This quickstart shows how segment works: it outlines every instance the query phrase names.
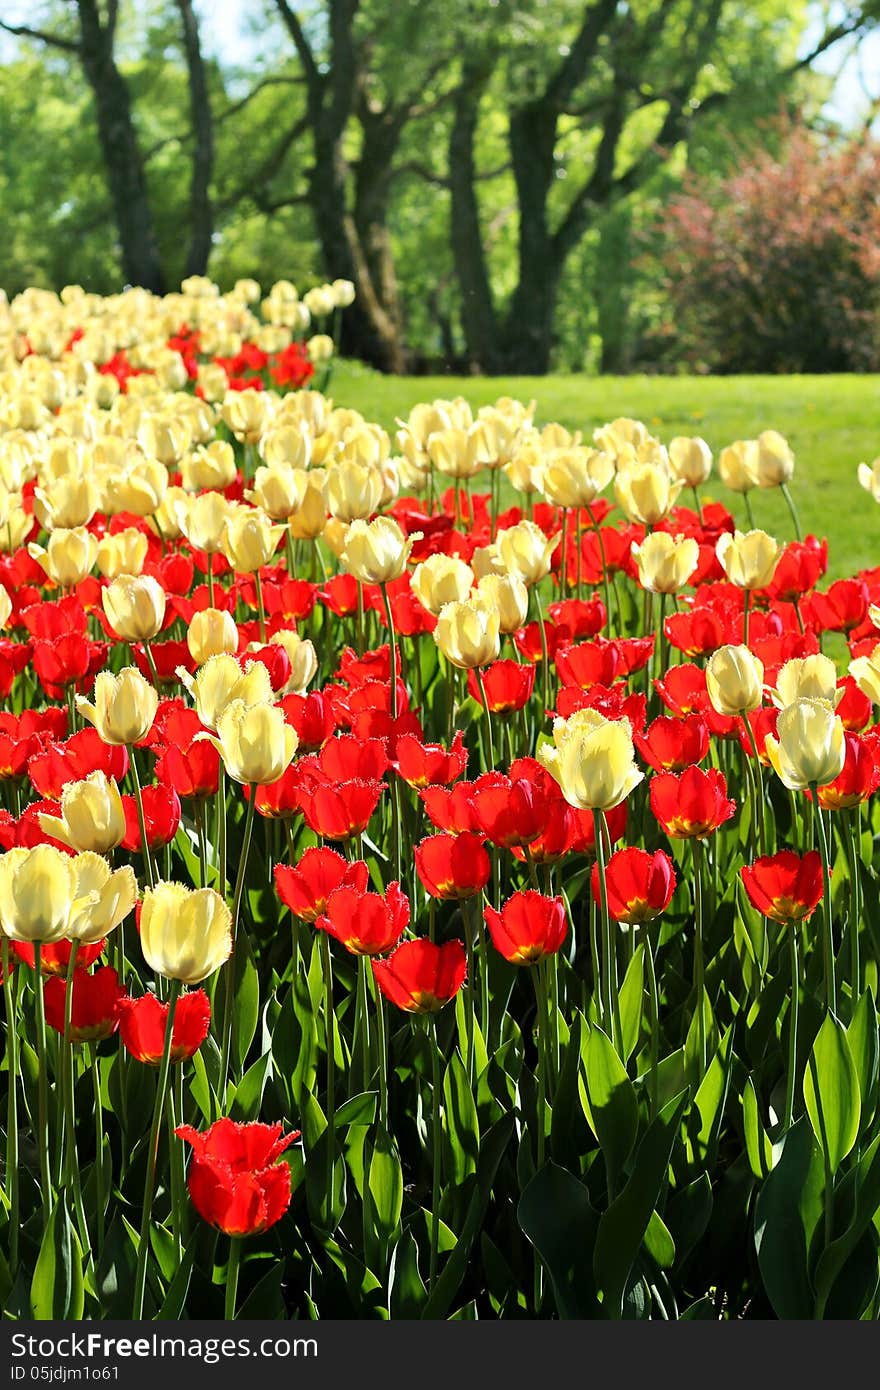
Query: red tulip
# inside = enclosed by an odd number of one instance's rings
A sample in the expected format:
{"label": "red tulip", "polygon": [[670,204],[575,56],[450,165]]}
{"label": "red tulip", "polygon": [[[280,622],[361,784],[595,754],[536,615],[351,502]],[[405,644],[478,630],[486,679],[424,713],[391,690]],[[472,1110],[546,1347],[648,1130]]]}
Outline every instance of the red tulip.
{"label": "red tulip", "polygon": [[721,646],[735,641],[737,635],[735,627],[726,621],[719,613],[708,607],[697,607],[690,611],[671,614],[664,619],[664,633],[669,643],[688,657],[709,655]]}
{"label": "red tulip", "polygon": [[[137,998],[126,996],[119,1001],[119,1027],[121,1039],[127,1051],[139,1062],[158,1065],[162,1058],[169,1005],[162,1002],[151,992]],[[204,990],[198,989],[181,995],[177,1004],[174,1019],[170,1057],[173,1063],[191,1058],[204,1042],[208,1032],[211,1013],[208,997]]]}
{"label": "red tulip", "polygon": [[599,684],[586,691],[573,687],[560,688],[556,703],[556,714],[562,718],[567,718],[578,709],[593,708],[609,719],[627,718],[634,732],[643,731],[646,723],[647,705],[646,696],[639,692],[630,694],[625,682],[619,681],[608,687]]}
{"label": "red tulip", "polygon": [[73,735],[63,743],[52,743],[34,754],[28,762],[27,770],[31,783],[39,794],[51,800],[60,800],[63,789],[69,782],[84,780],[92,771],[101,771],[118,783],[123,780],[128,770],[129,760],[127,749],[121,745],[109,745],[104,743],[96,729],[89,727]]}
{"label": "red tulip", "polygon": [[321,748],[337,729],[337,719],[332,706],[324,691],[313,691],[304,696],[293,694],[286,696],[280,703],[285,715],[285,719],[297,732],[299,739],[299,747],[302,752]]}
{"label": "red tulip", "polygon": [[466,975],[466,954],[462,942],[455,939],[439,945],[425,939],[416,939],[404,942],[384,960],[372,960],[371,965],[375,981],[382,994],[401,1009],[414,1013],[436,1012],[451,1000],[462,986]]}
{"label": "red tulip", "polygon": [[656,718],[643,734],[634,733],[633,742],[647,764],[656,771],[668,771],[679,772],[702,761],[709,752],[709,731],[705,719],[700,714],[692,714],[680,719],[664,716]]}
{"label": "red tulip", "polygon": [[307,825],[321,838],[345,840],[364,831],[375,810],[385,785],[381,782],[358,778],[335,784],[310,776],[304,779],[300,794],[300,805]]}
{"label": "red tulip", "polygon": [[414,849],[415,866],[420,880],[429,896],[441,899],[463,899],[482,892],[489,880],[491,869],[490,860],[479,836],[469,833],[456,835],[442,834],[426,837]]}
{"label": "red tulip", "polygon": [[604,602],[598,595],[594,595],[588,600],[573,599],[562,600],[551,603],[548,609],[549,616],[556,626],[561,640],[575,641],[581,638],[596,636],[605,625],[607,618]]}
{"label": "red tulip", "polygon": [[287,1162],[277,1162],[285,1149],[300,1136],[299,1130],[282,1137],[282,1123],[270,1125],[259,1123],[240,1124],[222,1117],[202,1133],[187,1125],[178,1126],[175,1133],[194,1148],[188,1177],[188,1190],[194,1206],[203,1220],[231,1236],[242,1236],[260,1233],[275,1224],[286,1213],[291,1197],[291,1174]]}
{"label": "red tulip", "polygon": [[660,773],[651,778],[649,795],[651,811],[670,838],[704,838],[735,814],[736,802],[728,798],[726,780],[723,774],[715,769],[703,770],[697,767],[689,767],[682,774]]}
{"label": "red tulip", "polygon": [[[118,1027],[118,1003],[126,995],[118,981],[116,969],[104,965],[92,974],[76,969],[72,983],[73,994],[71,1008],[70,1041],[74,1043],[98,1041],[111,1035]],[[60,1034],[64,1035],[65,1006],[67,985],[65,980],[55,976],[44,983],[45,1021]]]}
{"label": "red tulip", "polygon": [[460,782],[450,788],[435,786],[428,787],[418,793],[433,826],[453,834],[481,831],[475,808],[475,782]]}
{"label": "red tulip", "polygon": [[819,804],[823,809],[836,811],[856,807],[872,795],[880,783],[880,770],[870,743],[852,733],[844,732],[845,758],[843,768],[836,779],[818,789]]}
{"label": "red tulip", "polygon": [[801,856],[790,850],[782,850],[771,856],[761,857],[752,864],[743,866],[740,872],[750,903],[762,914],[784,924],[798,922],[810,916],[823,896],[824,882],[821,857],[818,851],[812,850]]}
{"label": "red tulip", "polygon": [[848,632],[863,622],[867,613],[869,598],[867,586],[863,579],[857,577],[840,579],[832,583],[825,594],[813,593],[804,607],[804,618],[821,631],[839,631]]}
{"label": "red tulip", "polygon": [[861,691],[853,678],[848,675],[837,682],[838,689],[843,689],[844,693],[836,708],[836,712],[848,732],[860,733],[870,722],[872,715],[872,701]]}
{"label": "red tulip", "polygon": [[[543,649],[541,638],[540,625],[536,620],[513,633],[514,644],[528,663],[536,664],[543,660]],[[554,659],[559,638],[555,623],[545,620],[544,633],[549,661]]]}
{"label": "red tulip", "polygon": [[[160,784],[143,787],[142,797],[147,843],[151,851],[163,848],[175,838],[181,819],[181,802],[173,786]],[[137,803],[135,796],[124,795],[122,799],[125,814],[126,830],[121,847],[131,852],[141,851],[142,845]]]}
{"label": "red tulip", "polygon": [[[672,860],[662,849],[651,854],[639,848],[629,847],[617,851],[611,856],[606,867],[606,886],[609,914],[616,921],[634,926],[653,920],[666,909],[674,892],[676,881]],[[598,864],[594,863],[591,876],[591,887],[594,900],[598,903],[602,900]]]}
{"label": "red tulip", "polygon": [[453,742],[448,750],[441,744],[424,743],[414,735],[405,734],[397,739],[394,767],[398,774],[409,786],[418,789],[436,785],[448,785],[463,774],[467,765],[468,754],[463,741],[463,736],[460,731],[455,734]]}
{"label": "red tulip", "polygon": [[555,805],[561,797],[557,784],[540,764],[530,759],[521,759],[515,771],[512,766],[510,778],[496,773],[481,776],[474,784],[474,809],[479,829],[497,846],[506,848],[527,844],[541,836],[547,827]]}
{"label": "red tulip", "polygon": [[389,886],[383,895],[343,886],[333,891],[328,899],[325,913],[316,919],[315,927],[337,938],[353,955],[382,955],[396,945],[408,925],[410,914],[409,901],[395,880]]}
{"label": "red tulip", "polygon": [[[527,704],[534,688],[536,672],[535,665],[505,659],[497,661],[484,668],[481,673],[488,706],[491,713],[501,714],[521,709]],[[467,687],[469,694],[482,705],[482,696],[475,672],[471,670],[467,675]]]}
{"label": "red tulip", "polygon": [[564,903],[561,898],[549,898],[533,890],[516,892],[503,906],[500,912],[488,905],[484,910],[484,916],[494,946],[509,962],[519,965],[531,965],[559,951],[567,935],[568,927]]}
{"label": "red tulip", "polygon": [[366,891],[369,878],[368,866],[360,860],[350,863],[334,850],[324,847],[307,849],[295,866],[276,865],[274,869],[275,886],[281,900],[298,919],[312,923],[325,912],[330,895],[339,887],[350,887],[360,894]]}
{"label": "red tulip", "polygon": [[620,671],[620,663],[616,644],[602,639],[558,646],[554,657],[561,684],[588,689],[596,684],[609,685]]}
{"label": "red tulip", "polygon": [[[572,808],[572,828],[570,836],[570,850],[590,856],[595,855],[595,826],[592,812]],[[617,843],[625,834],[628,815],[626,800],[605,813],[605,821],[609,836],[610,845]]]}
{"label": "red tulip", "polygon": [[[51,977],[67,977],[72,945],[68,939],[52,943],[43,943],[40,955],[41,975]],[[106,940],[89,945],[81,944],[78,949],[75,969],[77,973],[86,970],[99,959],[106,947]],[[34,948],[32,944],[10,941],[9,945],[14,955],[23,963],[33,970],[35,961]]]}
{"label": "red tulip", "polygon": [[334,783],[346,782],[356,778],[369,781],[380,781],[387,770],[389,763],[384,742],[378,738],[360,739],[350,735],[341,734],[329,739],[318,753],[309,757],[308,766],[316,770],[322,779]]}

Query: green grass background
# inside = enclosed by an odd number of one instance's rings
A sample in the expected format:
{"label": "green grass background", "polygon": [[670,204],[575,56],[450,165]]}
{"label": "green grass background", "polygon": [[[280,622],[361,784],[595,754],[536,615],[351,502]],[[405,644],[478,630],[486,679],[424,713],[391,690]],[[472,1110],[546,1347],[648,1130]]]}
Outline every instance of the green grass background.
{"label": "green grass background", "polygon": [[[475,408],[505,395],[537,402],[536,424],[556,421],[589,437],[594,427],[623,414],[639,418],[665,443],[678,434],[704,436],[715,453],[735,439],[753,437],[765,428],[776,428],[787,438],[797,457],[792,488],[803,531],[829,539],[829,578],[854,573],[857,569],[880,564],[880,508],[856,482],[857,464],[880,456],[880,376],[694,377],[607,377],[561,376],[502,378],[460,377],[385,377],[353,363],[341,362],[336,366],[327,392],[337,405],[353,408],[393,432],[396,417],[404,417],[416,402],[463,395]],[[784,539],[792,538],[791,524],[783,500],[778,494],[756,490],[750,495],[757,525]],[[728,491],[713,477],[703,490],[704,497],[724,501],[741,525],[747,524],[742,499]]]}

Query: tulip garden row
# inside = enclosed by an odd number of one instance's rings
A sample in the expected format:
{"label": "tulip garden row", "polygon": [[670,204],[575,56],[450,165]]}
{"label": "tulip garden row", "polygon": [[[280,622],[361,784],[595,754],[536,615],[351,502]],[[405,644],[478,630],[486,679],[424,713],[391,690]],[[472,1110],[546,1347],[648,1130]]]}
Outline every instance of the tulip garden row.
{"label": "tulip garden row", "polygon": [[[226,295],[194,280],[177,296],[21,295],[0,334],[3,431],[0,435],[0,934],[3,1012],[0,1298],[7,1318],[876,1318],[880,1313],[877,786],[880,781],[880,570],[826,584],[827,545],[797,532],[791,449],[774,430],[712,454],[702,439],[655,440],[639,421],[619,419],[582,439],[507,398],[474,414],[462,399],[417,406],[393,437],[277,366],[309,357],[294,337],[296,291],[274,288],[259,314],[251,282]],[[759,530],[761,490],[779,487],[790,507],[791,538]]]}

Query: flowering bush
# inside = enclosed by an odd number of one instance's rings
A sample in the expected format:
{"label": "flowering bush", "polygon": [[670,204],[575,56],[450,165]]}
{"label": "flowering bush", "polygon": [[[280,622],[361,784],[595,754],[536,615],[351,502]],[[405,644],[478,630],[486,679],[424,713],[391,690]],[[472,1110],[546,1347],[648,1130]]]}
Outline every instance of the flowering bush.
{"label": "flowering bush", "polygon": [[[0,928],[5,1054],[2,1300],[13,1317],[876,1317],[878,1279],[878,933],[875,850],[880,688],[880,574],[870,571],[822,589],[828,549],[815,536],[779,541],[701,495],[716,465],[704,440],[657,441],[637,420],[613,420],[588,443],[509,398],[474,413],[463,399],[417,405],[394,438],[288,375],[292,343],[265,331],[298,300],[274,287],[257,320],[252,289],[223,297],[199,284],[168,298],[25,295],[12,304],[0,453],[0,689]],[[788,489],[796,463],[784,438],[770,430],[721,451],[718,478],[750,507],[753,488]],[[823,651],[827,633],[844,633],[852,658],[844,671]],[[880,496],[869,464],[860,482]]]}

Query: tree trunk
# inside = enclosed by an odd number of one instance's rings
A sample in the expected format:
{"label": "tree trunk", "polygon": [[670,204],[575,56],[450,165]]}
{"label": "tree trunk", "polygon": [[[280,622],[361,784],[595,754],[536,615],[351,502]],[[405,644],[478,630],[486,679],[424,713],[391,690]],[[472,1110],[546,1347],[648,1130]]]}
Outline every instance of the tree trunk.
{"label": "tree trunk", "polygon": [[519,213],[518,282],[506,316],[503,332],[502,361],[504,371],[519,374],[544,374],[550,369],[556,301],[562,265],[556,252],[548,223],[547,201],[553,176],[557,121],[556,111],[548,105],[536,103],[512,113],[509,126],[509,138]]}
{"label": "tree trunk", "polygon": [[451,197],[451,240],[455,267],[462,298],[461,319],[469,357],[474,367],[488,374],[494,374],[502,369],[497,322],[483,240],[476,186],[477,173],[474,147],[481,97],[491,72],[491,63],[479,66],[465,64],[462,81],[454,100],[454,111],[449,143],[449,174]]}
{"label": "tree trunk", "polygon": [[403,342],[403,313],[388,224],[393,161],[399,145],[403,125],[385,113],[374,116],[362,112],[361,119],[363,142],[355,174],[353,229],[373,293],[384,314],[383,328],[391,371],[402,372],[407,369],[407,356]]}
{"label": "tree trunk", "polygon": [[214,159],[213,121],[205,67],[200,45],[198,22],[190,0],[177,0],[182,22],[184,47],[187,65],[194,146],[190,187],[190,240],[185,262],[185,275],[203,275],[207,272],[213,237],[213,211],[210,193]]}
{"label": "tree trunk", "polygon": [[165,293],[166,283],[151,212],[144,166],[132,118],[130,97],[126,84],[115,63],[113,52],[113,28],[102,25],[96,0],[78,0],[81,35],[81,55],[84,72],[95,99],[100,142],[118,231],[125,277],[129,283],[142,286],[158,294]]}

